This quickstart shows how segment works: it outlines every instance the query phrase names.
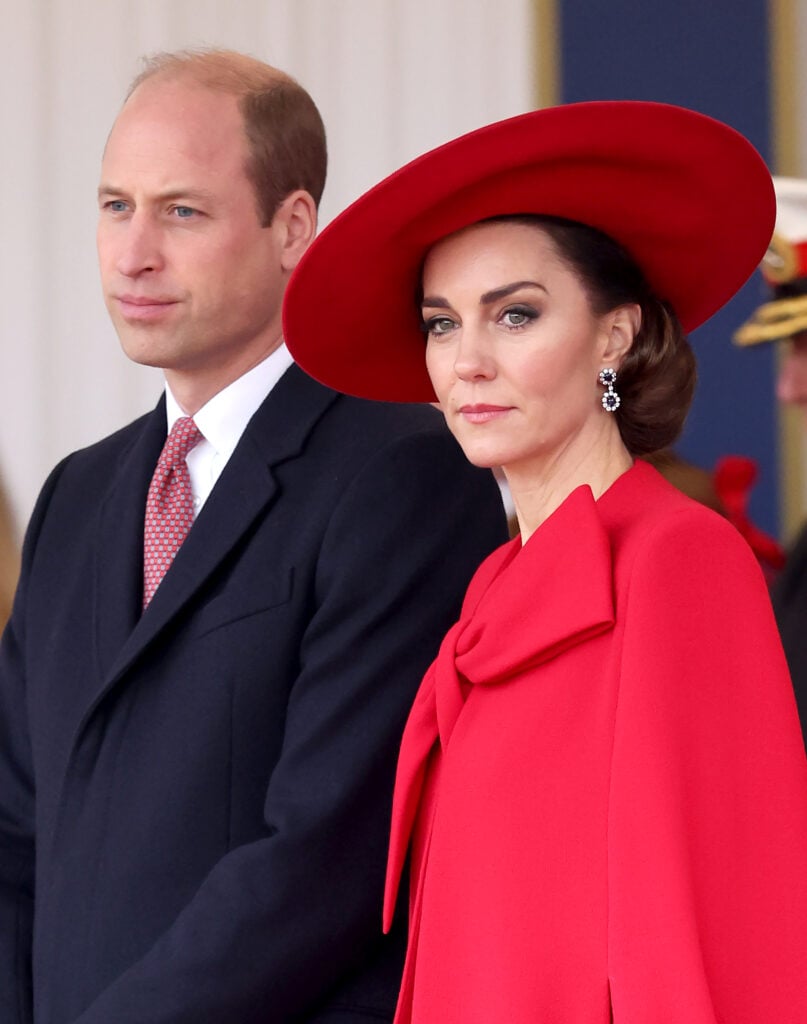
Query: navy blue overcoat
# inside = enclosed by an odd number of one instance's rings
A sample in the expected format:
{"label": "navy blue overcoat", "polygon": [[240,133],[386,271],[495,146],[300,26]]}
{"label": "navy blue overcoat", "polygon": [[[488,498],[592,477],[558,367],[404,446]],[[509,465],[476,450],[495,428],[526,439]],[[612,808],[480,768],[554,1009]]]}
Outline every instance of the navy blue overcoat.
{"label": "navy blue overcoat", "polygon": [[354,1024],[391,1017],[401,968],[401,937],[381,938],[381,901],[394,763],[407,708],[477,564],[505,535],[499,494],[490,474],[470,467],[433,409],[370,403],[334,394],[292,367],[257,411],[147,611],[141,615],[142,523],[146,490],[167,430],[164,407],[60,463],[43,488],[26,538],[21,584],[0,657],[0,1020],[5,1024],[237,1024],[302,1020]]}

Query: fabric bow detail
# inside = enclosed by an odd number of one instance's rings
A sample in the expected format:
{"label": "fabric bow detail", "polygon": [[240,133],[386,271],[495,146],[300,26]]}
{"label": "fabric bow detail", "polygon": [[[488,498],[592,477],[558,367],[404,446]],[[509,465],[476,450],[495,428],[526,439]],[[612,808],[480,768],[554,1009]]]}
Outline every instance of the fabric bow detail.
{"label": "fabric bow detail", "polygon": [[577,488],[522,547],[518,538],[496,551],[483,563],[469,586],[459,622],[449,631],[419,690],[403,735],[396,782],[385,900],[384,929],[390,926],[401,872],[420,801],[431,751],[437,740],[444,755],[465,702],[473,687],[497,685],[557,656],[577,644],[614,626],[612,566],[609,540],[589,486]]}

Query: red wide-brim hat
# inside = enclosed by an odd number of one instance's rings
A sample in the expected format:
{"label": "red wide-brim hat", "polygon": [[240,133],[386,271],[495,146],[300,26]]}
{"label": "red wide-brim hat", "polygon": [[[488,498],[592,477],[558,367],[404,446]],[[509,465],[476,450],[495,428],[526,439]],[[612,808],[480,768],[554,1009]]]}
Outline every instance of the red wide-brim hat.
{"label": "red wide-brim hat", "polygon": [[289,283],[284,302],[284,337],[297,363],[313,377],[335,389],[361,397],[397,401],[433,401],[435,396],[427,374],[417,297],[424,257],[434,243],[459,229],[489,217],[511,214],[541,214],[563,217],[596,227],[623,245],[639,265],[657,296],[671,303],[687,332],[704,322],[734,295],[757,267],[773,234],[776,201],[769,171],[755,148],[733,128],[704,115],[672,105],[635,101],[595,101],[543,109],[494,123],[458,138],[410,162],[363,195],[324,229],[302,258]]}

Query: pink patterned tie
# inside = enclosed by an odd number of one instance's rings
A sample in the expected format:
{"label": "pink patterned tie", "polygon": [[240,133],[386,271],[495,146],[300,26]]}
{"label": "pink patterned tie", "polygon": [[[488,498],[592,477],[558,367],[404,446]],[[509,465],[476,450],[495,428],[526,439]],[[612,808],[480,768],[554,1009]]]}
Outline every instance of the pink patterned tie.
{"label": "pink patterned tie", "polygon": [[143,608],[148,605],[193,524],[193,498],[186,457],[190,450],[203,438],[191,417],[182,417],[175,422],[165,442],[150,484],[146,505],[144,533],[144,577]]}

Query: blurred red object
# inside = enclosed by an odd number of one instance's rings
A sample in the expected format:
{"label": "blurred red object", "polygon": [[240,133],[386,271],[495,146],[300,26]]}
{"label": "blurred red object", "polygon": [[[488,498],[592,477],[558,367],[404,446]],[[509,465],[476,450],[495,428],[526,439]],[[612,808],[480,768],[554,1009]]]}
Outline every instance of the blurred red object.
{"label": "blurred red object", "polygon": [[749,517],[747,509],[749,497],[758,476],[758,469],[755,461],[747,457],[732,455],[719,459],[714,469],[714,484],[726,516],[746,540],[760,563],[769,582],[785,563],[785,551],[775,539],[754,525]]}

